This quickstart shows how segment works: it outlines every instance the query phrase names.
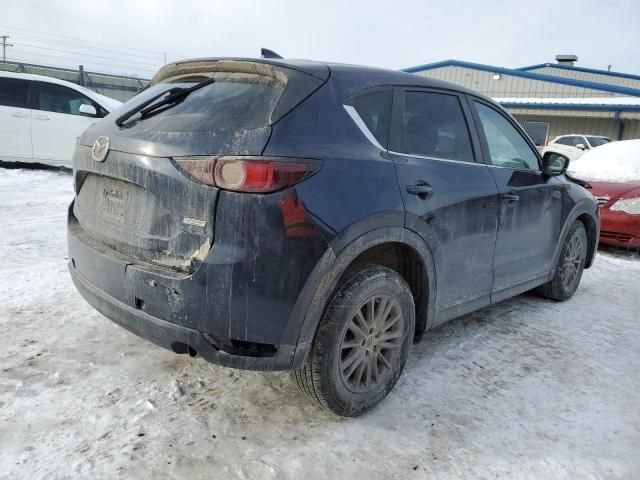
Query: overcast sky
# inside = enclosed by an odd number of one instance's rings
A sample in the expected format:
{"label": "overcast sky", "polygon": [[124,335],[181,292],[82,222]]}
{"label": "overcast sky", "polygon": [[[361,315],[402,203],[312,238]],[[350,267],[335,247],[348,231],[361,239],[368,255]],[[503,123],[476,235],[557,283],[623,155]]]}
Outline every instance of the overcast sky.
{"label": "overcast sky", "polygon": [[212,56],[258,56],[261,45],[270,48],[286,57],[354,63],[397,69],[451,58],[506,67],[515,67],[551,61],[559,53],[579,55],[579,65],[605,69],[611,64],[612,70],[640,74],[640,1],[590,0],[487,1],[469,0],[319,1],[169,0],[1,0],[0,34],[8,34],[14,46],[7,49],[7,57],[29,62],[73,67],[82,62],[87,70],[131,74],[149,78],[163,62],[163,52],[167,52],[168,61],[189,57]]}

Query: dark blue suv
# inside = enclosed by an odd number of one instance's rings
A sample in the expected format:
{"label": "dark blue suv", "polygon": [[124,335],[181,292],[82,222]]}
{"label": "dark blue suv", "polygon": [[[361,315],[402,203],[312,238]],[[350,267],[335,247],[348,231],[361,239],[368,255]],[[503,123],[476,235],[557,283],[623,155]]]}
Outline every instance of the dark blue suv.
{"label": "dark blue suv", "polygon": [[569,160],[553,152],[542,158],[516,121],[492,100],[460,87],[411,74],[356,66],[269,59],[199,59],[167,65],[154,76],[149,88],[88,129],[80,138],[74,156],[75,198],[68,212],[69,267],[77,288],[88,302],[115,323],[167,349],[230,367],[259,370],[292,370],[301,389],[321,405],[345,417],[361,414],[385,397],[401,373],[411,346],[425,331],[448,320],[534,288],[549,299],[566,300],[576,291],[583,270],[593,263],[599,227],[598,207],[589,192],[563,175]]}

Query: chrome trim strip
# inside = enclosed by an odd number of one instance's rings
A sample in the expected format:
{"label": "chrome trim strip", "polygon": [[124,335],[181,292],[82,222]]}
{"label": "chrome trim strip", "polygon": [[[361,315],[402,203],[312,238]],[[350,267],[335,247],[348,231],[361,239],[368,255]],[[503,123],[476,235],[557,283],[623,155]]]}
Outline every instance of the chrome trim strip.
{"label": "chrome trim strip", "polygon": [[395,155],[406,157],[427,159],[430,160],[445,162],[466,165],[480,166],[487,167],[484,163],[473,162],[469,162],[457,160],[446,159],[416,154],[408,154],[389,150],[388,153]]}
{"label": "chrome trim strip", "polygon": [[379,143],[370,131],[354,107],[349,105],[343,105],[343,106],[352,119],[368,140],[377,148],[384,151],[386,149],[381,145]]}
{"label": "chrome trim strip", "polygon": [[536,170],[519,168],[502,166],[499,165],[487,164],[488,168],[489,167],[504,169],[510,170],[512,171],[516,171],[529,172],[537,174],[542,174],[542,170]]}

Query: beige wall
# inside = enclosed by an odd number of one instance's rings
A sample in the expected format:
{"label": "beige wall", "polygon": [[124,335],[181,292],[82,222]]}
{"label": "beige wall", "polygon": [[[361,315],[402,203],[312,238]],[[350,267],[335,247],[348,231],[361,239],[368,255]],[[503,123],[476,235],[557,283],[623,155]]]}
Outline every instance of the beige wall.
{"label": "beige wall", "polygon": [[554,68],[553,65],[541,67],[533,70],[527,70],[530,72],[580,80],[596,82],[633,88],[640,88],[640,79],[632,79],[603,74],[590,73],[560,68]]}
{"label": "beige wall", "polygon": [[502,74],[499,80],[493,80],[493,73],[459,66],[446,66],[415,73],[417,74],[451,82],[480,92],[491,97],[516,97],[521,98],[526,97],[549,98],[559,97],[574,98],[597,97],[608,97],[623,96],[604,91],[537,80]]}

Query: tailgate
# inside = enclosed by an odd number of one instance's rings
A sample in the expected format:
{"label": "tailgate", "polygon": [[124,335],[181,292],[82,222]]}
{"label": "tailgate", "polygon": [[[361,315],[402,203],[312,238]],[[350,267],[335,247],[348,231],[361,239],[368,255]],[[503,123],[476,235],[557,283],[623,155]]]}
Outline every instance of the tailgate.
{"label": "tailgate", "polygon": [[92,160],[89,147],[78,146],[74,158],[76,199],[74,203],[73,214],[84,231],[96,241],[134,259],[185,272],[193,272],[210,250],[213,239],[214,214],[218,190],[212,187],[202,185],[188,178],[178,169],[170,158],[152,157],[110,150],[106,161],[98,163]]}

